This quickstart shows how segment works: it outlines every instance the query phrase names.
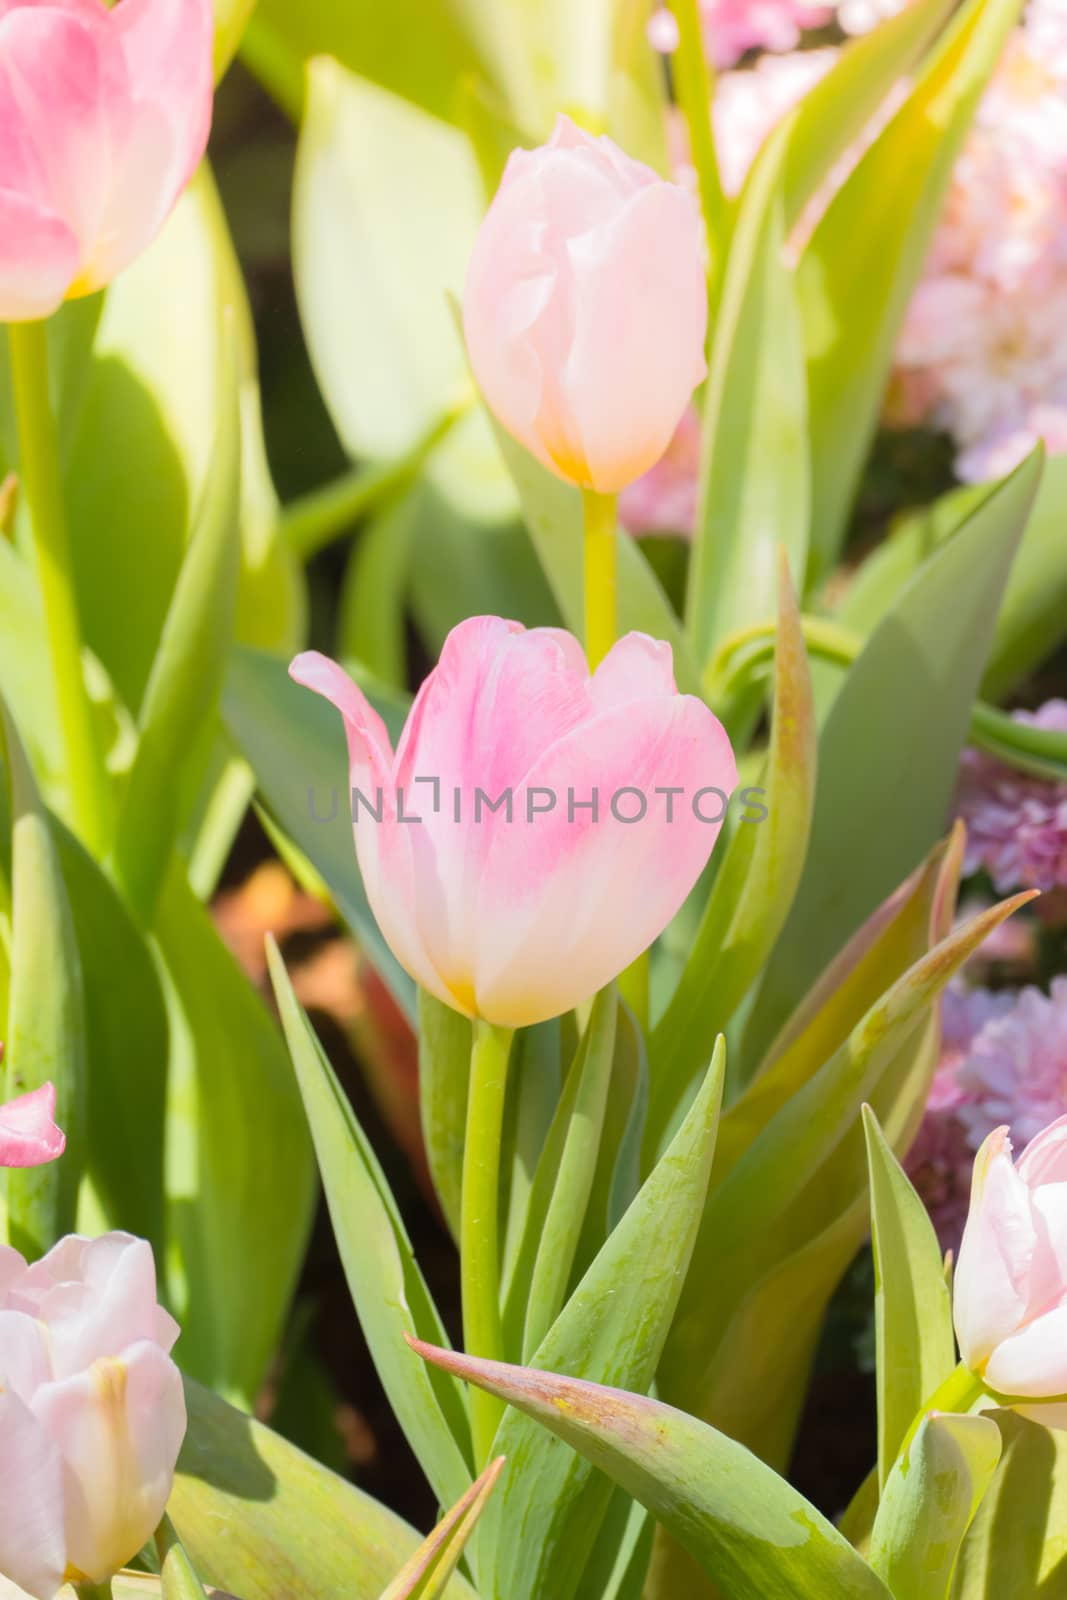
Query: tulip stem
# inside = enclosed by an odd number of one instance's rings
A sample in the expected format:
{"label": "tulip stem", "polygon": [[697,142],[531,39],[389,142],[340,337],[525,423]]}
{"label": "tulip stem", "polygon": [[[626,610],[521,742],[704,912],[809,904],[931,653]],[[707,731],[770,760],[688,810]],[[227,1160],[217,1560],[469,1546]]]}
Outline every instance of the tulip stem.
{"label": "tulip stem", "polygon": [[95,1584],[87,1582],[74,1585],[74,1591],[80,1600],[113,1600],[112,1586],[110,1580],[100,1584]]}
{"label": "tulip stem", "polygon": [[591,671],[596,668],[615,642],[617,625],[616,532],[616,501],[614,496],[602,495],[590,490],[583,490],[584,528],[584,583],[586,651]]}
{"label": "tulip stem", "polygon": [[84,844],[99,858],[105,853],[108,809],[105,772],[94,734],[91,706],[82,667],[82,643],[63,494],[57,427],[49,395],[45,323],[36,321],[8,325],[12,379],[17,418],[21,477],[29,509],[69,788],[70,819]]}
{"label": "tulip stem", "polygon": [[720,251],[720,242],[727,206],[716,149],[711,111],[714,88],[713,78],[709,70],[697,0],[668,0],[678,26],[679,44],[672,61],[672,74],[676,99],[686,121],[694,167],[697,173],[702,211],[708,242],[710,267],[714,270]]}
{"label": "tulip stem", "polygon": [[[504,1355],[500,1302],[499,1269],[499,1193],[500,1153],[512,1030],[475,1019],[473,1033],[462,1181],[460,1245],[464,1341],[467,1355],[499,1361]],[[502,1401],[480,1389],[470,1390],[473,1444],[477,1471],[488,1463],[496,1430],[504,1409]]]}

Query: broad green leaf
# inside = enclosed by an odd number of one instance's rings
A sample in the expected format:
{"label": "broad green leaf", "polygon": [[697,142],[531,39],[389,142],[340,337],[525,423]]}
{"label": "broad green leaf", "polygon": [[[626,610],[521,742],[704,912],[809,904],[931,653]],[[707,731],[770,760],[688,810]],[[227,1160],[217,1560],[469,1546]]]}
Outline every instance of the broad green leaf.
{"label": "broad green leaf", "polygon": [[406,594],[417,503],[416,493],[410,493],[384,507],[365,524],[352,546],[341,591],[338,624],[338,655],[359,660],[380,680],[403,689],[407,680],[405,625]]}
{"label": "broad green leaf", "polygon": [[[886,1085],[898,1090],[917,1128],[934,1064],[917,1050],[930,1008],[949,979],[994,927],[1029,896],[1007,901],[949,935],[892,984],[824,1063],[774,1113],[714,1187],[703,1217],[691,1268],[664,1360],[665,1393],[675,1400],[683,1393],[701,1414],[713,1378],[717,1343],[737,1302],[763,1275],[833,1219],[848,1203],[850,1173],[858,1173],[862,1191],[866,1164],[859,1124],[861,1103],[869,1100],[879,1110]],[[714,1298],[708,1295],[708,1283],[715,1282]]]}
{"label": "broad green leaf", "polygon": [[440,1501],[447,1504],[459,1499],[469,1486],[470,1437],[465,1397],[451,1380],[434,1382],[413,1368],[401,1338],[404,1333],[444,1340],[443,1326],[418,1267],[401,1218],[371,1146],[359,1126],[314,1033],[294,996],[280,956],[272,940],[267,947],[271,978],[311,1130],[334,1229],[351,1294],[380,1379],[398,1419]]}
{"label": "broad green leaf", "polygon": [[[642,1391],[651,1384],[683,1280],[704,1201],[712,1159],[724,1067],[721,1041],[703,1087],[677,1136],[586,1273],[533,1358],[536,1369],[565,1368],[589,1380],[621,1383]],[[570,1600],[610,1503],[610,1485],[515,1412],[507,1412],[498,1431],[493,1450],[508,1457],[499,1488],[483,1515],[478,1575],[513,1600]]]}
{"label": "broad green leaf", "polygon": [[315,1203],[314,1162],[283,1040],[261,999],[222,942],[206,909],[195,899],[180,864],[174,862],[159,902],[155,930],[167,1004],[171,1041],[166,1132],[168,1251],[163,1268],[172,1306],[183,1330],[178,1358],[184,1370],[227,1393],[250,1401],[256,1396],[277,1348],[306,1245]]}
{"label": "broad green leaf", "polygon": [[784,131],[763,150],[743,195],[733,227],[714,328],[703,414],[702,472],[687,594],[686,631],[695,657],[704,664],[729,632],[765,620],[774,613],[776,584],[780,584],[777,551],[785,548],[796,586],[803,586],[807,560],[810,499],[804,354],[793,277],[783,258],[785,236],[782,191]]}
{"label": "broad green leaf", "polygon": [[915,0],[869,33],[846,44],[830,71],[807,93],[791,119],[785,165],[785,204],[787,232],[792,228],[838,162],[849,151],[896,81],[914,64],[952,12],[954,0]]}
{"label": "broad green leaf", "polygon": [[739,822],[729,842],[676,989],[652,1033],[650,1044],[651,1084],[647,1147],[654,1151],[677,1115],[718,1032],[723,1030],[768,957],[787,918],[799,882],[807,847],[815,789],[816,746],[811,679],[786,556],[779,552],[779,613],[770,744],[761,794],[767,813],[760,823]]}
{"label": "broad green leaf", "polygon": [[640,1600],[644,1593],[655,1528],[654,1522],[642,1505],[620,1489],[616,1488],[589,1561],[583,1575],[574,1600]]}
{"label": "broad green leaf", "polygon": [[224,395],[215,455],[206,479],[192,537],[179,572],[140,709],[137,748],[122,799],[116,833],[116,871],[126,896],[145,924],[149,925],[179,826],[181,789],[175,778],[203,738],[215,710],[232,641],[240,563],[240,419],[232,348],[230,360],[222,367]]}
{"label": "broad green leaf", "polygon": [[[164,1131],[169,1047],[167,1014],[158,967],[151,947],[108,876],[71,833],[54,821],[53,830],[69,903],[81,969],[84,996],[87,1099],[87,1177],[92,1199],[88,1217],[78,1219],[80,1231],[119,1227],[150,1240],[161,1263],[164,1255]],[[81,1202],[90,1201],[83,1188]]]}
{"label": "broad green leaf", "polygon": [[806,864],[790,915],[763,980],[745,1039],[746,1059],[756,1060],[847,938],[911,869],[942,833],[955,787],[958,763],[1003,589],[1041,473],[1036,454],[991,495],[954,538],[916,575],[883,618],[848,675],[822,731],[818,751],[819,781]]}
{"label": "broad green leaf", "polygon": [[889,1473],[873,1527],[869,1560],[874,1571],[882,1575],[895,1600],[948,1600],[960,1544],[991,1481],[1001,1454],[1001,1438],[996,1423],[988,1417],[934,1413],[924,1417],[915,1436]]}
{"label": "broad green leaf", "polygon": [[383,1592],[380,1600],[438,1600],[458,1564],[468,1540],[505,1462],[500,1456],[491,1462],[466,1493],[442,1519]]}
{"label": "broad green leaf", "polygon": [[[997,700],[1055,651],[1067,632],[1067,542],[1062,537],[1067,497],[1067,458],[1049,457],[1016,557],[998,615],[993,643],[982,684],[983,694]],[[955,488],[928,507],[905,514],[857,571],[834,614],[840,621],[861,632],[870,632],[915,571],[945,541],[953,537],[996,486],[984,485]]]}
{"label": "broad green leaf", "polygon": [[524,1235],[515,1263],[505,1316],[505,1345],[522,1352],[522,1358],[528,1361],[558,1317],[564,1301],[594,1179],[612,1073],[616,1032],[617,992],[611,984],[597,994],[577,1055],[572,1065],[537,1168],[526,1211]]}
{"label": "broad green leaf", "polygon": [[157,1548],[161,1554],[160,1573],[160,1589],[162,1600],[205,1600],[205,1592],[182,1545],[168,1519],[164,1518],[156,1537]]}
{"label": "broad green leaf", "polygon": [[214,66],[216,83],[222,78],[238,47],[243,32],[257,0],[215,0],[215,25]]}
{"label": "broad green leaf", "polygon": [[572,0],[451,0],[451,9],[464,24],[517,120],[541,140],[549,134],[557,111],[567,108],[585,122],[601,123],[606,109],[612,53],[613,0],[585,0],[577,7]]}
{"label": "broad green leaf", "polygon": [[483,72],[484,65],[450,0],[392,0],[384,7],[379,0],[348,0],[341,6],[334,0],[307,0],[296,6],[289,0],[260,0],[242,50],[242,59],[272,87],[281,81],[288,108],[298,117],[302,99],[303,63],[312,57],[333,56],[347,69],[441,117],[449,118],[455,83],[466,74]]}
{"label": "broad green leaf", "polygon": [[621,1002],[618,1012],[613,1067],[595,1171],[573,1271],[578,1277],[582,1276],[639,1191],[641,1179],[641,1154],[648,1100],[648,1069],[643,1032],[629,1008]]}
{"label": "broad green leaf", "polygon": [[[348,767],[343,730],[335,710],[290,681],[284,663],[259,652],[238,648],[231,655],[223,688],[222,714],[231,736],[255,773],[258,791],[274,819],[326,882],[337,909],[408,1016],[414,1018],[414,985],[387,948],[368,905],[356,863],[349,798]],[[379,698],[376,704],[395,734],[399,725],[396,711]]]}
{"label": "broad green leaf", "polygon": [[950,1298],[939,1244],[926,1210],[892,1152],[870,1107],[863,1107],[870,1177],[872,1237],[876,1287],[875,1322],[877,1357],[879,1456],[880,1481],[883,1486],[909,1429],[925,1398],[934,1393],[955,1367],[955,1349]]}
{"label": "broad green leaf", "polygon": [[621,148],[665,176],[672,175],[667,136],[668,118],[667,83],[658,54],[648,46],[648,10],[642,0],[615,0],[613,33],[607,92],[607,129]]}
{"label": "broad green leaf", "polygon": [[[463,133],[322,56],[309,65],[307,113],[298,150],[293,200],[294,271],[302,324],[323,396],[342,441],[351,457],[394,461],[413,452],[469,389],[466,355],[448,300],[461,291],[471,248],[485,207],[480,175],[471,145]],[[427,467],[451,499],[493,521],[514,510],[514,495],[480,411],[474,408],[448,433]],[[377,382],[367,385],[367,372],[377,373]]]}
{"label": "broad green leaf", "polygon": [[688,1415],[640,1395],[546,1371],[505,1365],[422,1346],[419,1352],[443,1368],[476,1383],[543,1425],[649,1508],[680,1539],[731,1600],[878,1600],[886,1600],[890,1592],[827,1520],[791,1486],[736,1442]]}
{"label": "broad green leaf", "polygon": [[[112,1580],[112,1594],[115,1600],[162,1600],[161,1578],[153,1574],[125,1571],[116,1575]],[[222,1590],[210,1586],[206,1591],[202,1588],[200,1593],[207,1596],[207,1600],[235,1600],[232,1596],[225,1595]],[[76,1600],[75,1591],[69,1586],[64,1586],[59,1592],[60,1600]]]}
{"label": "broad green leaf", "polygon": [[[565,626],[581,638],[583,627],[582,505],[580,491],[554,476],[497,426],[496,439],[517,487],[525,523]],[[617,533],[618,634],[637,629],[671,644],[675,677],[681,692],[701,693],[700,673],[686,641],[679,620],[635,540],[621,531]]]}
{"label": "broad green leaf", "polygon": [[52,797],[65,793],[65,775],[60,726],[41,600],[33,568],[5,538],[0,538],[0,691],[23,735],[39,783]]}
{"label": "broad green leaf", "polygon": [[984,1413],[995,1421],[1002,1435],[1003,1455],[990,1487],[963,1542],[952,1592],[953,1600],[998,1600],[1002,1596],[1017,1600],[1063,1600],[1067,1593],[1067,1435],[1006,1410]]}
{"label": "broad green leaf", "polygon": [[555,1019],[518,1031],[513,1044],[509,1067],[501,1155],[501,1206],[503,1214],[501,1264],[501,1284],[510,1285],[515,1275],[516,1258],[528,1233],[527,1217],[534,1199],[537,1173],[560,1100],[563,1078],[563,1059],[572,1060],[579,1046],[572,1017]]}
{"label": "broad green leaf", "polygon": [[835,195],[806,248],[799,267],[798,282],[808,358],[812,462],[812,577],[821,577],[833,565],[866,451],[877,423],[895,342],[911,293],[919,277],[955,163],[975,109],[1020,9],[1020,0],[967,0],[918,76],[908,98]]}
{"label": "broad green leaf", "polygon": [[419,1058],[419,1099],[422,1129],[429,1168],[441,1206],[454,1238],[458,1239],[472,1034],[471,1021],[420,987],[417,999],[417,1023]]}
{"label": "broad green leaf", "polygon": [[[420,1535],[396,1515],[267,1428],[187,1379],[185,1394],[190,1421],[167,1511],[200,1576],[247,1600],[378,1600],[400,1564],[420,1545]],[[473,1589],[460,1577],[453,1578],[442,1600],[476,1600]]]}
{"label": "broad green leaf", "polygon": [[86,1040],[82,975],[69,904],[51,824],[39,794],[14,722],[6,706],[0,704],[12,819],[10,903],[10,987],[4,1031],[4,1101],[53,1082],[56,1092],[56,1121],[68,1136],[65,1156],[36,1168],[13,1169],[5,1174],[6,1235],[10,1243],[33,1259],[74,1228],[78,1183],[86,1158]]}

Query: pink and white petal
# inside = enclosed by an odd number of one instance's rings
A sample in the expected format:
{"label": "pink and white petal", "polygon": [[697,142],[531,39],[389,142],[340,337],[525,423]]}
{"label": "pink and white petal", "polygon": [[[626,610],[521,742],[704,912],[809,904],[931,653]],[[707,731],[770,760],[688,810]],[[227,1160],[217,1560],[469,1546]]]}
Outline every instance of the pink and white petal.
{"label": "pink and white petal", "polygon": [[1027,1288],[1027,1320],[1067,1301],[1067,1181],[1042,1184],[1031,1192],[1031,1211],[1036,1233],[1035,1247]]}
{"label": "pink and white petal", "polygon": [[[708,860],[737,772],[727,736],[706,706],[692,697],[672,695],[623,703],[589,721],[555,745],[533,768],[516,796],[514,825],[496,832],[480,890],[477,995],[479,1012],[492,1021],[521,1026],[561,1013],[591,995],[646,949],[681,907]],[[718,789],[724,798],[700,801],[704,815],[719,821],[700,821],[693,807],[698,791]],[[551,811],[530,818],[529,805],[547,804],[548,793],[556,799]],[[581,807],[596,791],[598,814]],[[647,809],[640,821],[619,820],[640,814],[642,798]],[[671,797],[656,790],[682,790]]]}
{"label": "pink and white petal", "polygon": [[1042,1426],[1061,1431],[1067,1431],[1067,1403],[1049,1403],[1047,1404],[1021,1405],[1012,1408],[1020,1415]]}
{"label": "pink and white petal", "polygon": [[171,171],[175,164],[176,141],[174,133],[157,107],[140,102],[132,107],[127,135],[113,155],[110,187],[96,225],[94,236],[85,255],[77,286],[79,294],[88,294],[107,285],[153,242],[170,212],[178,193]]}
{"label": "pink and white petal", "polygon": [[1006,1127],[992,1132],[976,1155],[970,1207],[954,1275],[953,1294],[955,1327],[963,1359],[972,1370],[980,1372],[996,1347],[1017,1329],[1026,1312],[1030,1271],[1037,1237],[1032,1217],[1029,1192],[1013,1165]]}
{"label": "pink and white petal", "polygon": [[31,1167],[56,1160],[65,1150],[65,1135],[54,1123],[56,1100],[54,1085],[48,1083],[0,1106],[0,1167]]}
{"label": "pink and white petal", "polygon": [[173,163],[166,179],[167,213],[194,172],[206,147],[212,116],[213,83],[214,10],[210,0],[122,0],[109,16],[125,57],[134,98],[139,106],[152,106],[166,119],[172,137]]}
{"label": "pink and white petal", "polygon": [[35,1600],[52,1600],[62,1583],[67,1564],[61,1456],[45,1429],[13,1389],[0,1386],[0,1570]]}
{"label": "pink and white petal", "polygon": [[1025,1148],[1017,1163],[1017,1170],[1024,1181],[1033,1189],[1041,1185],[1067,1181],[1067,1114],[1050,1124],[1034,1137]]}
{"label": "pink and white petal", "polygon": [[[56,1379],[61,1379],[81,1370],[100,1358],[117,1356],[130,1344],[155,1338],[158,1327],[155,1265],[151,1246],[144,1240],[117,1231],[82,1243],[76,1278],[60,1282],[41,1297],[40,1315],[49,1326]],[[49,1263],[49,1271],[63,1270],[61,1262]]]}
{"label": "pink and white petal", "polygon": [[79,244],[69,227],[58,217],[28,197],[0,187],[0,321],[13,322],[41,319],[53,313],[62,303],[79,267]]}
{"label": "pink and white petal", "polygon": [[38,1392],[33,1409],[57,1447],[62,1461],[68,1562],[94,1582],[103,1582],[135,1555],[157,1527],[169,1496],[176,1460],[187,1424],[181,1376],[173,1362],[154,1343],[141,1343],[126,1351],[121,1359],[109,1359]]}
{"label": "pink and white petal", "polygon": [[45,1327],[36,1319],[23,1311],[0,1310],[0,1387],[10,1389],[28,1404],[39,1387],[53,1379],[51,1356]]}
{"label": "pink and white petal", "polygon": [[985,1382],[998,1393],[1031,1397],[1067,1395],[1067,1305],[1061,1305],[1034,1320],[1000,1342],[992,1352],[983,1375]]}
{"label": "pink and white petal", "polygon": [[126,145],[130,128],[130,100],[123,56],[110,39],[108,29],[69,12],[35,7],[14,9],[0,20],[0,187],[17,190],[63,220],[79,242],[82,261],[91,249],[111,189],[113,156]]}
{"label": "pink and white petal", "polygon": [[695,389],[706,373],[703,345],[707,319],[707,301],[699,220],[690,195],[673,185],[659,184],[640,189],[613,223],[570,243],[568,253],[574,281],[575,325],[562,383],[564,397],[577,423],[594,488],[603,493],[616,493],[652,467],[665,452]]}
{"label": "pink and white petal", "polygon": [[338,710],[343,718],[348,746],[351,783],[373,799],[373,791],[379,785],[389,786],[393,755],[389,734],[382,719],[347,673],[338,664],[319,652],[307,651],[295,657],[289,666],[289,675],[295,682],[325,698]]}
{"label": "pink and white petal", "polygon": [[673,670],[672,646],[643,633],[631,632],[615,643],[596,669],[591,682],[591,699],[598,710],[608,710],[618,703],[659,696],[669,698],[677,693]]}
{"label": "pink and white petal", "polygon": [[17,1289],[27,1271],[27,1264],[21,1253],[11,1246],[0,1245],[0,1304],[6,1308],[9,1294]]}

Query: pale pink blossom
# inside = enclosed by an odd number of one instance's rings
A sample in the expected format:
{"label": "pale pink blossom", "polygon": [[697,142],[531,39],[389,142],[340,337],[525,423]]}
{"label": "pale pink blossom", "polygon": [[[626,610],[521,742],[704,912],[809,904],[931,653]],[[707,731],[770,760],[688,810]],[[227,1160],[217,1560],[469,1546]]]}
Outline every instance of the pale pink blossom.
{"label": "pale pink blossom", "polygon": [[49,1082],[0,1106],[0,1167],[32,1167],[53,1161],[64,1152],[65,1136],[55,1123],[56,1095],[54,1086]]}
{"label": "pale pink blossom", "polygon": [[833,18],[833,6],[814,4],[807,0],[699,0],[707,54],[719,69],[732,67],[748,50],[757,49],[775,52],[795,51],[803,30],[824,25]]}
{"label": "pale pink blossom", "polygon": [[564,478],[602,493],[616,493],[654,464],[664,452],[705,368],[707,300],[700,215],[689,192],[628,157],[606,137],[592,138],[562,115],[547,146],[513,152],[473,249],[464,294],[464,327],[472,368],[487,403],[503,426],[545,465]]}
{"label": "pale pink blossom", "polygon": [[31,0],[0,0],[0,321],[44,318],[67,297],[86,294],[106,284],[149,244],[166,219],[204,151],[210,122],[212,94],[213,9],[210,0],[123,0],[111,10],[98,0],[63,0],[55,5]]}
{"label": "pale pink blossom", "polygon": [[186,1424],[182,1379],[169,1354],[179,1329],[157,1302],[155,1268],[149,1244],[116,1232],[94,1240],[71,1235],[30,1267],[15,1249],[0,1247],[0,1574],[36,1600],[52,1600],[65,1580],[102,1584],[136,1555],[162,1518]]}
{"label": "pale pink blossom", "polygon": [[619,518],[624,527],[634,535],[674,533],[690,536],[694,527],[702,435],[701,418],[695,406],[690,406],[685,413],[667,450],[659,462],[640,478],[623,490],[619,500]]}
{"label": "pale pink blossom", "polygon": [[738,194],[757,152],[777,125],[836,64],[840,51],[830,47],[779,56],[763,55],[749,68],[723,74],[716,85],[712,109],[717,151],[724,189],[731,196]]}
{"label": "pale pink blossom", "polygon": [[457,625],[445,642],[440,661],[420,690],[394,755],[384,724],[342,669],[315,652],[296,657],[290,675],[334,703],[344,718],[351,770],[356,850],[368,898],[389,947],[417,982],[458,1011],[510,1027],[534,1023],[566,1011],[592,995],[648,947],[680,908],[707,862],[737,773],[724,729],[701,701],[675,689],[670,646],[634,632],[617,642],[591,676],[579,643],[560,629],[532,629],[494,617],[476,617]]}
{"label": "pale pink blossom", "polygon": [[[970,1207],[954,1277],[954,1321],[963,1361],[996,1394],[1033,1403],[1067,1394],[1067,1118],[1063,1115],[1035,1135],[1015,1164],[1007,1126],[998,1127],[986,1138],[975,1160]],[[1067,1403],[1021,1404],[1019,1410],[1050,1427],[1067,1427]]]}
{"label": "pale pink blossom", "polygon": [[[987,871],[999,893],[1029,887],[1047,891],[1067,885],[1067,783],[1025,775],[978,750],[964,750],[954,810],[968,827],[964,872]],[[1015,720],[1040,729],[1067,733],[1067,700],[1051,700],[1035,712],[1015,711]]]}

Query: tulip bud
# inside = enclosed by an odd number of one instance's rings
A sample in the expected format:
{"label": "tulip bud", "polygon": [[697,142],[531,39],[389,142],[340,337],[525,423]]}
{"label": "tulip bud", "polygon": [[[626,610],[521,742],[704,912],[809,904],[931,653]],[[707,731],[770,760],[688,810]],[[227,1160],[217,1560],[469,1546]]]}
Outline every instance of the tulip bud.
{"label": "tulip bud", "polygon": [[51,314],[64,299],[100,289],[144,250],[161,228],[203,154],[210,124],[212,95],[213,8],[210,0],[125,0],[110,10],[98,0],[66,0],[55,6],[8,0],[0,6],[0,321],[32,320]]}
{"label": "tulip bud", "polygon": [[[984,1141],[975,1160],[970,1208],[954,1280],[954,1319],[963,1362],[997,1395],[1034,1401],[1067,1395],[1067,1115],[1037,1134],[1013,1165],[1007,1127],[998,1128]],[[1019,1405],[1015,1408],[1050,1427],[1067,1428],[1067,1403]]]}
{"label": "tulip bud", "polygon": [[707,301],[700,219],[691,194],[628,157],[607,138],[592,138],[562,115],[547,146],[514,152],[478,236],[468,271],[464,300],[464,329],[472,367],[487,403],[506,429],[545,465],[575,484],[606,494],[616,493],[651,467],[665,451],[695,388],[704,378]]}
{"label": "tulip bud", "polygon": [[394,756],[383,721],[340,667],[315,652],[296,657],[290,675],[332,702],[344,717],[348,741],[357,855],[370,904],[393,954],[418,983],[455,1009],[503,1026],[519,1027],[563,1013],[593,994],[647,948],[681,907],[707,862],[737,778],[729,738],[702,700],[676,692],[670,646],[634,632],[617,642],[591,677],[581,645],[562,629],[532,629],[494,617],[476,617],[457,625],[445,642],[440,662],[421,687]]}
{"label": "tulip bud", "polygon": [[56,1092],[51,1082],[0,1106],[0,1167],[33,1167],[56,1160],[65,1150],[65,1134],[55,1125]]}
{"label": "tulip bud", "polygon": [[70,1235],[30,1267],[14,1249],[0,1247],[0,1573],[36,1600],[52,1600],[63,1582],[104,1584],[135,1555],[157,1527],[167,1503],[186,1422],[182,1379],[169,1354],[179,1328],[157,1303],[155,1269],[150,1245],[126,1234],[114,1233],[92,1240]]}

